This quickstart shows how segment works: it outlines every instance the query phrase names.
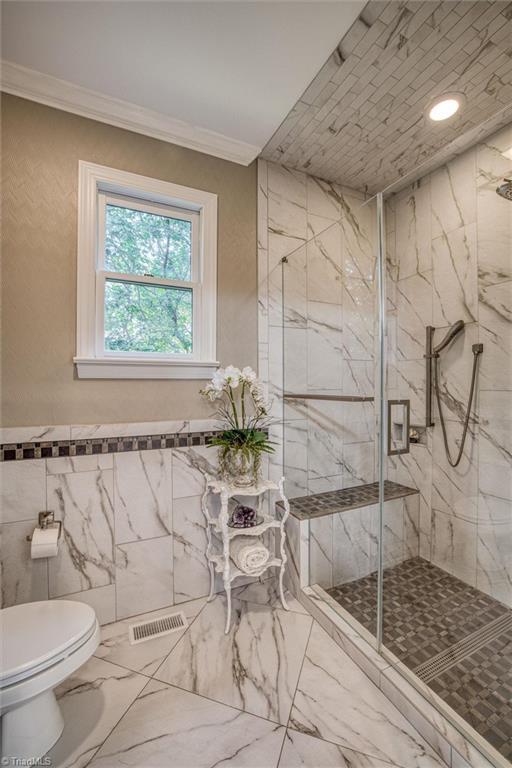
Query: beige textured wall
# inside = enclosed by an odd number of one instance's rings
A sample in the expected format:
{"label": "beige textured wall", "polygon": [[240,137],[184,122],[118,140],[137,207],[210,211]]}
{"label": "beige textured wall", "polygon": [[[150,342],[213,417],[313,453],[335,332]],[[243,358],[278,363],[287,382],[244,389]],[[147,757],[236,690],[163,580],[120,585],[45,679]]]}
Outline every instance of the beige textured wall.
{"label": "beige textured wall", "polygon": [[78,423],[100,423],[205,417],[210,411],[197,394],[200,381],[78,380],[71,360],[75,353],[77,201],[78,160],[85,160],[217,193],[219,207],[217,356],[222,364],[257,365],[256,168],[254,163],[249,168],[10,96],[2,97],[3,208],[2,257],[2,425],[7,426]]}

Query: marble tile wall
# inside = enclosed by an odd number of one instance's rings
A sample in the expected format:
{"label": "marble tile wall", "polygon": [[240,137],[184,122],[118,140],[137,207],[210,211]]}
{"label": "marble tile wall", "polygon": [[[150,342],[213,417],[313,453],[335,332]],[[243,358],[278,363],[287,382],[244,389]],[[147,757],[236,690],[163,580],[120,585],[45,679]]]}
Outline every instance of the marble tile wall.
{"label": "marble tile wall", "polygon": [[[216,449],[204,447],[135,451],[123,454],[15,461],[0,463],[2,520],[1,530],[2,606],[50,598],[72,598],[92,604],[102,624],[206,595],[209,590],[209,574],[205,560],[206,532],[200,501],[207,475],[215,473]],[[26,539],[36,524],[38,512],[51,509],[64,526],[58,557],[38,560],[30,560],[30,545]],[[95,434],[113,429],[96,425]],[[136,434],[126,424],[127,434]]]}
{"label": "marble tile wall", "polygon": [[372,205],[365,206],[363,194],[260,160],[259,179],[260,374],[264,377],[276,419],[285,423],[275,427],[275,438],[282,437],[284,456],[279,452],[271,461],[271,470],[279,474],[284,460],[288,494],[292,497],[371,481],[375,478],[373,403],[351,404],[316,401],[282,400],[283,389],[289,393],[374,394],[374,276],[376,240],[375,213]]}
{"label": "marble tile wall", "polygon": [[512,204],[496,195],[495,189],[512,171],[512,159],[503,153],[512,148],[512,126],[507,127],[389,199],[387,209],[388,304],[388,391],[395,396],[411,398],[411,423],[425,424],[425,376],[423,356],[426,325],[435,325],[437,341],[458,318],[466,323],[465,332],[443,353],[440,362],[440,391],[452,453],[458,449],[465,406],[468,398],[472,364],[472,343],[484,343],[477,383],[477,396],[463,458],[458,468],[452,469],[446,460],[436,405],[434,409],[435,428],[429,430],[425,445],[412,445],[410,454],[389,460],[389,477],[421,490],[417,520],[420,536],[420,554],[451,573],[512,606],[512,338]]}
{"label": "marble tile wall", "polygon": [[[363,194],[266,161],[259,161],[259,193],[258,210],[260,373],[265,382],[275,420],[273,435],[280,448],[270,460],[270,477],[279,478],[284,467],[288,497],[314,494],[376,480],[374,404],[292,399],[283,400],[282,392],[375,396],[376,211],[373,203],[366,205]],[[374,515],[356,510],[346,515],[313,521],[309,530],[309,582],[330,586],[365,575],[375,568],[376,536],[370,532]],[[390,505],[387,554],[389,560],[404,559],[408,548],[418,554],[419,508],[409,505],[408,514],[402,501],[398,513]]]}
{"label": "marble tile wall", "polygon": [[[379,507],[375,504],[366,507],[350,510],[331,516],[320,517],[309,521],[310,538],[309,549],[309,583],[318,585],[325,589],[359,579],[374,573],[378,566],[378,523]],[[418,496],[414,496],[409,499],[399,499],[386,502],[384,509],[384,567],[391,567],[418,555],[419,538],[416,523]]]}

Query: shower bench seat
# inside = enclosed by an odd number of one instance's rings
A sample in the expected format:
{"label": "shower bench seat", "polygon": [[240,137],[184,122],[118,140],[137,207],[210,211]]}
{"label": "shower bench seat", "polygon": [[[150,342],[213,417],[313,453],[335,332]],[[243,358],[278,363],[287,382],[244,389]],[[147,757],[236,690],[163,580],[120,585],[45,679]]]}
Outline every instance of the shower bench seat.
{"label": "shower bench seat", "polygon": [[[313,519],[375,504],[379,502],[379,483],[375,482],[338,490],[289,499],[290,514],[300,521]],[[420,493],[417,489],[386,480],[384,484],[384,501],[398,499]],[[280,500],[275,506],[282,507]]]}

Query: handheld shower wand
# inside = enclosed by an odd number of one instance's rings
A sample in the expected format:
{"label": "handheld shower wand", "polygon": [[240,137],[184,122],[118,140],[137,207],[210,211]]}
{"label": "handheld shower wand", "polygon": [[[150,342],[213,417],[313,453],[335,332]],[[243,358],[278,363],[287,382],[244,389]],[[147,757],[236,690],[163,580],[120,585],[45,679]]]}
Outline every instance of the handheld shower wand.
{"label": "handheld shower wand", "polygon": [[507,200],[512,201],[512,179],[508,178],[505,178],[503,183],[497,187],[496,192],[499,196]]}
{"label": "handheld shower wand", "polygon": [[445,449],[449,464],[453,467],[457,467],[461,460],[463,453],[467,434],[475,386],[478,359],[483,350],[483,344],[473,344],[472,351],[474,356],[470,390],[459,451],[456,458],[452,459],[449,447],[447,434],[440,394],[438,366],[440,352],[448,346],[464,328],[464,322],[460,319],[452,325],[440,343],[433,347],[433,339],[435,328],[428,326],[426,330],[426,352],[425,357],[426,361],[427,381],[426,416],[427,426],[433,426],[431,406],[432,390],[432,360],[434,367],[434,387],[442,430]]}
{"label": "handheld shower wand", "polygon": [[441,351],[464,329],[464,323],[462,320],[458,320],[451,326],[442,341],[437,345],[433,348],[432,352],[433,356],[438,356]]}
{"label": "handheld shower wand", "polygon": [[426,361],[426,427],[434,426],[432,411],[432,367],[433,361],[437,359],[440,353],[464,328],[464,322],[460,319],[450,327],[442,341],[438,345],[434,346],[433,340],[434,340],[435,327],[431,326],[426,326],[426,347],[424,357]]}

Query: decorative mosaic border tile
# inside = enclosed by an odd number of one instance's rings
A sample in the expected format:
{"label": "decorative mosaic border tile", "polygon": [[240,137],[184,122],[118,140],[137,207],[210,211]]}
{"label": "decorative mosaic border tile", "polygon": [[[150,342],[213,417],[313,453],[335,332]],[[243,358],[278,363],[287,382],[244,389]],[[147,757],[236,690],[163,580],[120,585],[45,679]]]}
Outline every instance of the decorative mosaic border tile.
{"label": "decorative mosaic border tile", "polygon": [[61,457],[71,457],[171,448],[182,448],[198,446],[207,446],[218,430],[209,431],[172,433],[138,436],[125,436],[70,440],[32,442],[4,444],[0,445],[0,462]]}

